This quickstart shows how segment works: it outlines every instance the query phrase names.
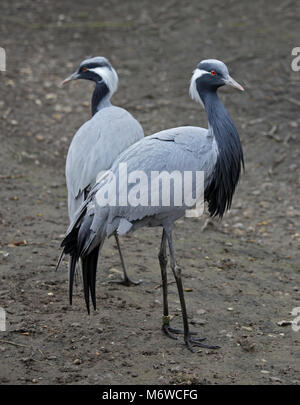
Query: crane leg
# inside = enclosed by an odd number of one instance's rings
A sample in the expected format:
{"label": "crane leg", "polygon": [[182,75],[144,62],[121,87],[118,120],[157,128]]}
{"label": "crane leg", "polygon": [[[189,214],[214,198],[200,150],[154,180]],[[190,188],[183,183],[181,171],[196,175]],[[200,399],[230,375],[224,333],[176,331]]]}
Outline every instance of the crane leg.
{"label": "crane leg", "polygon": [[183,320],[184,332],[184,339],[187,346],[192,352],[194,351],[193,346],[197,346],[210,349],[218,349],[220,346],[210,345],[201,342],[205,339],[193,337],[189,329],[188,319],[186,307],[182,282],[181,275],[181,269],[177,264],[175,258],[173,244],[172,235],[172,231],[166,231],[167,238],[169,247],[170,255],[171,268],[174,275],[177,286],[179,296],[181,305],[182,316]]}
{"label": "crane leg", "polygon": [[118,236],[116,232],[114,234],[117,245],[117,246],[119,253],[122,267],[123,271],[123,278],[122,278],[119,280],[111,280],[108,282],[112,283],[116,283],[121,284],[126,286],[139,285],[142,281],[143,280],[134,281],[129,278],[127,272],[126,266],[121,249],[121,248]]}
{"label": "crane leg", "polygon": [[168,297],[167,274],[167,261],[168,263],[166,248],[166,234],[164,228],[163,230],[160,249],[158,256],[161,270],[162,281],[163,295],[163,322],[162,329],[167,336],[174,339],[178,339],[178,337],[174,335],[175,331],[174,329],[170,327],[170,320],[168,306]]}
{"label": "crane leg", "polygon": [[168,295],[167,272],[167,261],[168,263],[166,248],[167,239],[165,230],[163,230],[160,249],[158,257],[160,265],[161,271],[162,280],[163,296],[163,320],[162,329],[167,336],[173,339],[179,339],[175,334],[183,334],[182,330],[175,328],[170,327],[170,319],[168,307]]}

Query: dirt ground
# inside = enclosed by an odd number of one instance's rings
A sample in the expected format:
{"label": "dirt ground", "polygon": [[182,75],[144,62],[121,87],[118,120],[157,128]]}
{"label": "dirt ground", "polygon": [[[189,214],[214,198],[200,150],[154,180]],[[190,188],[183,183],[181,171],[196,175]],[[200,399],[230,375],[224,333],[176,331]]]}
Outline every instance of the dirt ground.
{"label": "dirt ground", "polygon": [[[1,131],[0,168],[1,196],[0,219],[0,306],[7,311],[7,332],[0,332],[0,383],[8,384],[300,384],[300,333],[292,330],[293,308],[300,307],[299,259],[300,255],[300,114],[300,73],[291,70],[291,49],[299,45],[299,1],[243,1],[213,2],[168,0],[164,1],[60,1],[1,0],[0,45],[7,51],[7,72],[0,72],[0,119]],[[102,55],[108,57],[119,74],[119,90],[113,98],[114,104],[127,108],[142,124],[147,135],[162,129],[183,125],[207,126],[205,112],[188,97],[188,87],[192,71],[201,59],[218,58],[227,63],[233,77],[246,88],[244,93],[222,88],[220,94],[240,133],[245,155],[246,169],[235,194],[232,209],[221,222],[213,221],[203,228],[206,218],[178,220],[175,231],[175,247],[183,273],[190,323],[208,342],[220,345],[222,349],[209,351],[204,348],[193,354],[187,350],[181,337],[176,341],[167,338],[161,331],[162,297],[159,263],[157,259],[161,229],[143,229],[121,240],[131,277],[144,279],[140,286],[128,288],[106,283],[121,271],[115,243],[112,239],[105,243],[98,271],[97,292],[98,310],[87,316],[80,283],[76,289],[73,306],[69,307],[67,293],[68,287],[67,260],[55,274],[60,242],[68,224],[64,167],[67,150],[74,133],[90,116],[91,83],[77,82],[64,89],[58,88],[58,83],[75,70],[80,61],[90,55]],[[181,312],[176,288],[173,282],[170,286],[170,306],[174,325],[181,326]]]}

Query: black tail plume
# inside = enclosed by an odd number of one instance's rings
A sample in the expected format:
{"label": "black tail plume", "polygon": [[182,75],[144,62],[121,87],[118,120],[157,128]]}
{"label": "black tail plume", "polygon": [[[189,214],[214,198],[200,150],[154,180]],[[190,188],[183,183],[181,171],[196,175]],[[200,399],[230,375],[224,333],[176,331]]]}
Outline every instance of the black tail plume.
{"label": "black tail plume", "polygon": [[59,257],[55,270],[55,272],[57,271],[61,263],[61,262],[63,259],[65,255],[65,253],[66,252],[62,251]]}
{"label": "black tail plume", "polygon": [[76,272],[76,265],[77,261],[75,255],[71,255],[69,262],[69,301],[71,306],[72,304],[73,289],[75,270]]}
{"label": "black tail plume", "polygon": [[99,251],[99,246],[90,253],[81,259],[82,265],[83,284],[85,301],[88,313],[90,313],[90,292],[94,309],[96,309],[96,276],[97,266]]}

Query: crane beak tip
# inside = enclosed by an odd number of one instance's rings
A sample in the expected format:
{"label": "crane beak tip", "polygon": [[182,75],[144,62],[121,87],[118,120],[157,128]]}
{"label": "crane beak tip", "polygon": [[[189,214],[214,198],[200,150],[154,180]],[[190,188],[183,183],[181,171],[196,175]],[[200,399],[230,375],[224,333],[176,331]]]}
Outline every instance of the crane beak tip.
{"label": "crane beak tip", "polygon": [[58,84],[59,89],[60,88],[64,87],[64,85],[69,81],[66,79],[64,80]]}
{"label": "crane beak tip", "polygon": [[61,88],[71,81],[76,80],[80,78],[80,75],[76,72],[74,73],[62,81],[59,85],[60,89]]}
{"label": "crane beak tip", "polygon": [[229,76],[228,80],[226,81],[226,85],[227,84],[241,91],[245,91],[245,89],[237,82],[231,77]]}

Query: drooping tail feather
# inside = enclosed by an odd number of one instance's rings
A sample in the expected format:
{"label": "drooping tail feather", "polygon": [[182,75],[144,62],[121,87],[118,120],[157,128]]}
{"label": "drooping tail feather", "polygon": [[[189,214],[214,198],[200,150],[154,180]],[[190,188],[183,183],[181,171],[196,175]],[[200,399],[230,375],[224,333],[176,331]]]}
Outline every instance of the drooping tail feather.
{"label": "drooping tail feather", "polygon": [[63,251],[66,254],[74,255],[77,256],[77,245],[78,233],[79,229],[78,227],[74,227],[71,232],[66,235],[61,244],[62,247],[64,248]]}
{"label": "drooping tail feather", "polygon": [[55,269],[55,273],[57,271],[61,263],[61,262],[63,259],[65,255],[64,250],[63,250],[60,255]]}
{"label": "drooping tail feather", "polygon": [[82,219],[80,226],[74,227],[62,242],[62,245],[66,254],[70,253],[69,272],[69,301],[72,306],[72,301],[74,278],[78,261],[81,257],[84,295],[85,301],[88,313],[90,313],[90,307],[89,303],[90,293],[91,293],[94,310],[96,307],[96,295],[95,291],[97,263],[99,251],[99,246],[90,252],[84,252],[84,248],[87,240],[89,239],[91,223],[92,223],[93,216],[85,215]]}
{"label": "drooping tail feather", "polygon": [[83,284],[85,301],[88,313],[90,313],[90,293],[91,295],[92,301],[94,309],[96,309],[96,276],[97,266],[99,251],[99,246],[86,256],[81,259],[82,266]]}
{"label": "drooping tail feather", "polygon": [[95,211],[94,210],[95,204],[92,203],[89,207],[89,203],[93,197],[95,191],[93,190],[81,206],[77,212],[74,219],[70,225],[64,239],[61,244],[63,248],[63,254],[70,254],[69,273],[69,300],[72,305],[73,286],[77,263],[81,259],[84,294],[85,301],[88,313],[90,313],[90,293],[94,309],[96,309],[96,276],[98,257],[106,235],[103,232],[103,238],[99,238],[99,235],[103,229],[107,215],[106,210],[102,217],[94,219]]}
{"label": "drooping tail feather", "polygon": [[72,305],[73,287],[77,261],[75,255],[71,255],[70,257],[69,266],[69,299],[70,305]]}

